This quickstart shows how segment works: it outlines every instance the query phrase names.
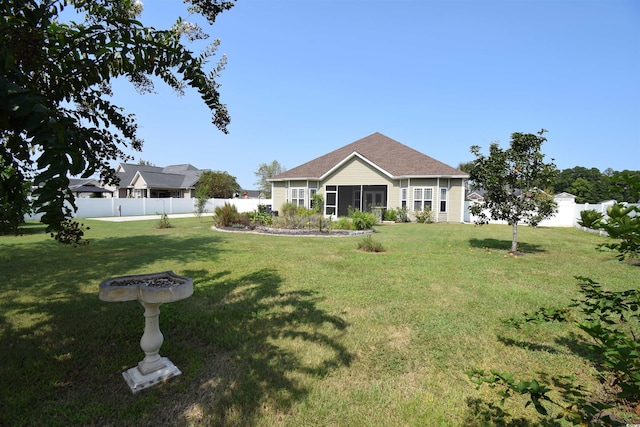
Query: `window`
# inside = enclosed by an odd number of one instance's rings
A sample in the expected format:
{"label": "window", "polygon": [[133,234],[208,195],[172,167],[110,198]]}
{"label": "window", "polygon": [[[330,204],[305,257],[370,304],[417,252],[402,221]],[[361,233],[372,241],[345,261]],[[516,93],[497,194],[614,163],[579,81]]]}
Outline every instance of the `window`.
{"label": "window", "polygon": [[291,202],[299,206],[305,206],[305,198],[304,200],[305,193],[305,189],[303,188],[292,188],[291,191]]}
{"label": "window", "polygon": [[407,205],[407,199],[408,189],[406,188],[401,188],[401,207],[405,208]]}
{"label": "window", "polygon": [[439,199],[440,205],[440,212],[447,212],[447,195],[448,193],[447,188],[441,188],[440,191],[440,201]]}
{"label": "window", "polygon": [[426,209],[431,210],[432,206],[433,192],[433,188],[414,188],[414,201],[413,199],[414,207],[413,211],[422,211]]}
{"label": "window", "polygon": [[317,193],[317,189],[313,188],[309,189],[309,208],[312,209],[314,208],[314,201],[313,196]]}
{"label": "window", "polygon": [[332,185],[330,186],[326,186],[325,214],[326,215],[336,215],[337,211],[337,186]]}

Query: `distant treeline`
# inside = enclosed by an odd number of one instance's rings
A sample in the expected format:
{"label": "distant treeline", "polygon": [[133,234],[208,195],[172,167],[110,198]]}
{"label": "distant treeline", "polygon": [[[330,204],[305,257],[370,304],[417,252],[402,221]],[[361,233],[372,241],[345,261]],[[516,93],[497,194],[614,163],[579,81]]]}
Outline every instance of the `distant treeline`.
{"label": "distant treeline", "polygon": [[615,200],[619,202],[623,202],[636,203],[640,202],[640,193],[636,186],[630,185],[630,178],[636,181],[640,179],[640,171],[632,171],[628,170],[620,171],[615,171],[609,168],[602,172],[596,168],[588,168],[577,166],[570,169],[558,170],[556,176],[553,188],[555,194],[563,192],[571,193],[576,196],[576,203],[597,203],[607,200]]}

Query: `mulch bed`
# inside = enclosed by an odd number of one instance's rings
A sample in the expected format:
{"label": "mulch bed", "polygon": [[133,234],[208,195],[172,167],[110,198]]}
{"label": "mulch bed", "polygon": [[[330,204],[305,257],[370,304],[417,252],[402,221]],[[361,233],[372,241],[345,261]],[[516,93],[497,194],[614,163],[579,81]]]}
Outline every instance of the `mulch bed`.
{"label": "mulch bed", "polygon": [[337,237],[358,236],[373,233],[375,230],[342,230],[320,231],[316,229],[295,229],[273,228],[260,226],[255,228],[247,227],[242,228],[236,227],[214,227],[212,229],[223,232],[247,233],[258,234],[294,236],[321,237]]}

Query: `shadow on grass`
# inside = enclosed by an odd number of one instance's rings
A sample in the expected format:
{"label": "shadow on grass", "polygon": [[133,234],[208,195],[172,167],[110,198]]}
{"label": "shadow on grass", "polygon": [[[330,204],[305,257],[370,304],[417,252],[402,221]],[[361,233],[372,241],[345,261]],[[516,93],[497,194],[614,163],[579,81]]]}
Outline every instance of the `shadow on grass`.
{"label": "shadow on grass", "polygon": [[524,341],[515,340],[510,338],[506,338],[501,336],[497,336],[497,341],[507,346],[513,346],[527,350],[536,352],[540,351],[552,354],[558,353],[557,349],[551,346]]}
{"label": "shadow on grass", "polygon": [[[240,278],[228,271],[189,270],[180,267],[206,254],[207,266],[212,265],[222,250],[219,244],[225,238],[212,236],[179,238],[156,235],[101,239],[84,248],[63,247],[51,241],[4,249],[0,255],[3,283],[0,289],[0,389],[7,391],[0,395],[0,425],[118,425],[138,423],[154,425],[198,424],[215,425],[254,425],[263,412],[272,417],[282,413],[308,394],[309,385],[338,367],[350,365],[352,356],[340,342],[347,325],[341,318],[329,314],[318,307],[321,298],[310,290],[282,290],[282,279],[275,270],[249,270]],[[194,295],[188,299],[161,306],[160,327],[166,339],[159,353],[170,358],[182,371],[183,375],[133,396],[121,376],[122,371],[137,364],[144,356],[138,344],[144,327],[143,308],[135,302],[107,303],[98,300],[98,283],[103,279],[136,271],[151,263],[192,278],[195,285]]]}
{"label": "shadow on grass", "polygon": [[184,382],[184,391],[178,399],[175,395],[170,409],[161,411],[166,416],[165,420],[180,420],[178,424],[235,425],[253,425],[258,416],[272,417],[286,412],[294,402],[302,400],[308,393],[308,382],[322,378],[336,368],[350,365],[352,356],[339,341],[347,326],[341,318],[329,314],[318,308],[319,297],[313,292],[304,290],[281,291],[282,280],[275,270],[264,269],[249,273],[237,279],[230,279],[219,273],[211,274],[205,271],[188,271],[187,275],[200,285],[190,302],[189,319],[179,328],[192,329],[192,339],[197,341],[185,369],[192,378]]}
{"label": "shadow on grass", "polygon": [[535,422],[522,418],[513,418],[511,414],[503,409],[501,405],[479,399],[467,398],[466,401],[467,411],[467,415],[464,422],[464,426],[469,427],[499,426],[504,427],[554,426],[562,425],[551,420],[540,420]]}
{"label": "shadow on grass", "polygon": [[[486,248],[496,250],[501,250],[510,251],[512,243],[510,240],[500,240],[491,238],[481,239],[476,239],[474,238],[469,240],[469,245],[472,247],[481,249]],[[539,245],[526,243],[527,242],[518,242],[518,251],[522,253],[535,253],[546,252]]]}

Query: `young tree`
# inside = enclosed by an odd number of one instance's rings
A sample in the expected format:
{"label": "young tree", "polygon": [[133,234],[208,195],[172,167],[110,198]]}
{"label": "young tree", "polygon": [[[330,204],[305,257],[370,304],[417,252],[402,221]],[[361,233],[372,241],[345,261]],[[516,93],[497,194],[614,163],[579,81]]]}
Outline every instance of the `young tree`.
{"label": "young tree", "polygon": [[285,167],[280,165],[277,160],[273,160],[270,164],[263,163],[259,165],[258,169],[254,173],[258,179],[255,184],[258,185],[260,191],[264,194],[266,198],[271,198],[271,184],[266,180],[286,171]]}
{"label": "young tree", "polygon": [[[115,172],[109,163],[114,160],[130,160],[123,150],[129,148],[140,151],[142,146],[134,118],[109,101],[112,79],[127,77],[140,93],[153,91],[152,76],[161,80],[180,93],[188,86],[195,88],[213,113],[212,123],[225,133],[229,120],[226,106],[220,102],[216,79],[224,64],[224,57],[207,73],[204,65],[215,53],[218,42],[213,42],[201,55],[195,55],[182,44],[184,39],[201,39],[206,36],[200,28],[179,18],[171,29],[162,30],[146,27],[137,20],[143,4],[136,0],[4,0],[0,5],[0,154],[5,168],[11,168],[20,180],[34,182],[33,205],[50,231],[58,231],[58,239],[62,241],[78,241],[82,236],[82,227],[74,227],[69,220],[75,207],[73,194],[68,191],[69,176],[78,175],[88,177],[97,174],[107,183],[117,183]],[[201,14],[212,24],[219,13],[233,6],[233,0],[184,0],[190,5],[190,12]],[[2,203],[11,203],[21,196],[18,191],[2,194]],[[74,21],[62,22],[62,9],[70,16]],[[3,173],[0,186],[7,186]]]}
{"label": "young tree", "polygon": [[512,133],[510,147],[504,150],[496,143],[491,144],[488,156],[481,154],[479,146],[471,146],[471,152],[476,156],[469,174],[478,187],[485,190],[485,203],[472,205],[469,210],[477,217],[476,223],[481,225],[487,223],[489,219],[506,221],[513,227],[511,253],[517,253],[517,226],[521,222],[534,226],[555,213],[557,207],[552,195],[544,191],[551,185],[555,167],[554,163],[544,163],[544,156],[540,151],[541,146],[547,139],[542,135],[547,131],[543,129],[536,134]]}
{"label": "young tree", "polygon": [[236,177],[232,176],[226,172],[216,171],[206,171],[201,174],[196,185],[196,194],[198,198],[232,198],[235,193],[239,191],[240,187],[236,181]]}

